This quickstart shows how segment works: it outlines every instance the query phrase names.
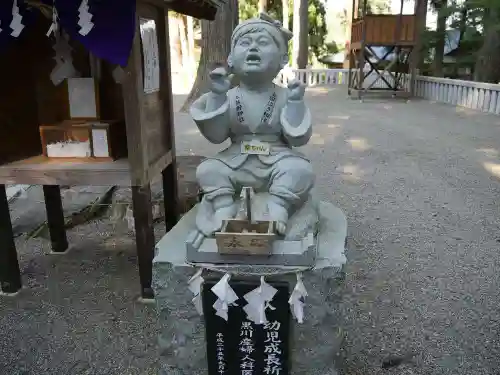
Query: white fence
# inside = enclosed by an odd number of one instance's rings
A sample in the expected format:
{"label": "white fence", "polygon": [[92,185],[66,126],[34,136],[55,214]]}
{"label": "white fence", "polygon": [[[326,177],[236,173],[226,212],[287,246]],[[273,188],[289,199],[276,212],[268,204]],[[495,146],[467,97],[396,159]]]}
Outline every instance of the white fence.
{"label": "white fence", "polygon": [[[293,69],[285,68],[280,72],[275,80],[277,84],[286,85],[288,81],[294,78],[307,83],[307,87],[311,87],[321,85],[348,85],[348,69]],[[372,73],[364,81],[366,87],[372,83],[372,82],[378,78],[376,73]],[[385,83],[382,79],[378,79],[372,87],[381,88],[387,87]],[[388,74],[384,77],[392,84],[392,79]]]}
{"label": "white fence", "polygon": [[500,84],[492,84],[479,82],[458,80],[442,78],[418,76],[416,82],[415,95],[419,97],[430,100],[468,108],[494,114],[500,115]]}
{"label": "white fence", "polygon": [[[500,84],[493,84],[433,77],[417,76],[415,86],[415,96],[429,100],[472,109],[490,113],[500,115]],[[275,81],[279,84],[286,85],[289,80],[295,77],[303,82],[306,82],[309,87],[321,85],[348,85],[348,69],[284,69],[277,77]],[[365,79],[365,87],[368,87],[376,78],[377,80],[372,87],[381,88],[387,87],[385,82],[374,73]],[[403,84],[407,89],[409,84],[409,75],[402,76]],[[385,74],[385,78],[392,84],[392,77]]]}

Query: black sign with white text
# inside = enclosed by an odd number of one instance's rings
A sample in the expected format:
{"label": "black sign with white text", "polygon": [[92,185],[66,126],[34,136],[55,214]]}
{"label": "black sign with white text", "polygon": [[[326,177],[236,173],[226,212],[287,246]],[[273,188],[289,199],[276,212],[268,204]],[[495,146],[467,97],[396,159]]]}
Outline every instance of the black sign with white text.
{"label": "black sign with white text", "polygon": [[267,324],[256,324],[247,319],[247,315],[243,309],[247,302],[242,296],[261,285],[257,282],[253,283],[241,281],[230,281],[230,285],[239,298],[236,302],[237,306],[229,306],[228,321],[216,315],[216,311],[213,306],[218,297],[210,290],[219,280],[206,280],[203,285],[202,298],[206,332],[208,367],[208,375],[288,375],[290,370],[289,365],[290,313],[288,301],[289,297],[288,283],[275,283],[269,282],[269,284],[278,290],[266,311]]}

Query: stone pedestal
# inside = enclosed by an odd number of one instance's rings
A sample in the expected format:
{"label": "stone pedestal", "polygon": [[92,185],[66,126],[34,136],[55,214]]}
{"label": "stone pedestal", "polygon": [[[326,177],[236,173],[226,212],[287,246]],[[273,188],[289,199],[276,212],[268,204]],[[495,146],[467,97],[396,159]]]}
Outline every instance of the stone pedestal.
{"label": "stone pedestal", "polygon": [[185,239],[193,227],[196,215],[196,207],[186,214],[181,220],[157,245],[157,252],[153,265],[153,283],[159,319],[160,375],[207,375],[207,363],[205,341],[205,331],[203,317],[198,314],[192,302],[193,295],[188,288],[188,281],[199,268],[204,268],[203,278],[214,276],[220,278],[226,273],[230,273],[233,279],[244,279],[258,281],[261,275],[265,275],[266,281],[286,281],[292,291],[296,282],[296,273],[301,271],[308,296],[305,300],[305,319],[301,325],[294,320],[291,335],[291,375],[337,375],[333,361],[342,341],[342,331],[338,324],[339,305],[343,288],[343,267],[345,263],[344,248],[347,231],[347,225],[345,217],[341,210],[326,202],[321,202],[319,207],[320,215],[320,225],[317,238],[318,244],[318,251],[314,267],[302,267],[241,265],[187,264]]}

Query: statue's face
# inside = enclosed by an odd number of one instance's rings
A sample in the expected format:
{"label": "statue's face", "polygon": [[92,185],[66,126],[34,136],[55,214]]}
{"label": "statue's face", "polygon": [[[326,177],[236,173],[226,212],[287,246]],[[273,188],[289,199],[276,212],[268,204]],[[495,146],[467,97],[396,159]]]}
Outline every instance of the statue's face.
{"label": "statue's face", "polygon": [[255,73],[263,73],[276,74],[281,68],[281,62],[282,58],[280,49],[270,34],[265,31],[256,31],[244,34],[236,41],[231,54],[231,61],[235,73],[245,75]]}

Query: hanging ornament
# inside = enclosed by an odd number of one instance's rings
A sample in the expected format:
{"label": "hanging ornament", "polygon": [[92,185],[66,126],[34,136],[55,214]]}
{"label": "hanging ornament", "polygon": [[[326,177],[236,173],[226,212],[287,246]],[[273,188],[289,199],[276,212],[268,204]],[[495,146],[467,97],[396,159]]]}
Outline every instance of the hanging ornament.
{"label": "hanging ornament", "polygon": [[124,81],[126,75],[125,71],[121,66],[117,66],[112,72],[112,76],[115,82],[119,84],[122,84]]}
{"label": "hanging ornament", "polygon": [[291,308],[292,314],[298,323],[303,323],[304,319],[304,299],[308,294],[303,283],[301,273],[297,273],[296,277],[297,281],[293,291],[292,292],[288,302]]}
{"label": "hanging ornament", "polygon": [[58,15],[57,10],[55,4],[55,0],[52,6],[52,22],[50,27],[46,34],[47,37],[50,37],[51,33],[52,34],[56,35],[59,28],[58,17]]}
{"label": "hanging ornament", "polygon": [[199,269],[196,273],[188,282],[188,286],[190,290],[194,296],[192,300],[199,315],[202,316],[203,314],[203,310],[201,294],[201,287],[204,282],[204,278],[202,277],[203,269]]}
{"label": "hanging ornament", "polygon": [[246,312],[248,319],[258,325],[267,323],[266,313],[266,309],[274,310],[275,308],[269,304],[277,293],[277,289],[273,287],[269,284],[265,282],[264,276],[261,276],[260,282],[260,286],[255,289],[244,295],[244,299],[249,303],[242,309]]}
{"label": "hanging ornament", "polygon": [[79,19],[78,24],[80,27],[79,33],[83,36],[85,36],[93,29],[94,25],[95,24],[91,21],[93,17],[93,14],[89,12],[89,9],[88,0],[82,0],[81,4],[78,10],[79,10]]}
{"label": "hanging ornament", "polygon": [[25,27],[22,23],[23,16],[19,13],[18,0],[14,0],[12,10],[12,16],[13,16],[12,20],[10,24],[10,28],[12,29],[11,36],[15,37],[17,38]]}
{"label": "hanging ornament", "polygon": [[65,79],[77,77],[81,74],[74,68],[72,57],[71,55],[72,49],[69,43],[69,36],[65,33],[61,32],[57,25],[54,33],[55,37],[55,41],[53,47],[55,53],[54,60],[56,61],[56,65],[50,74],[50,78],[53,84],[57,86],[62,83]]}
{"label": "hanging ornament", "polygon": [[227,321],[228,319],[228,312],[230,306],[235,306],[238,299],[238,297],[234,291],[229,284],[230,274],[226,273],[216,285],[211,288],[211,290],[218,298],[212,307],[216,310],[216,315],[222,318]]}
{"label": "hanging ornament", "polygon": [[[2,32],[2,28],[0,27],[0,34]],[[1,26],[1,20],[0,22],[0,26]]]}

